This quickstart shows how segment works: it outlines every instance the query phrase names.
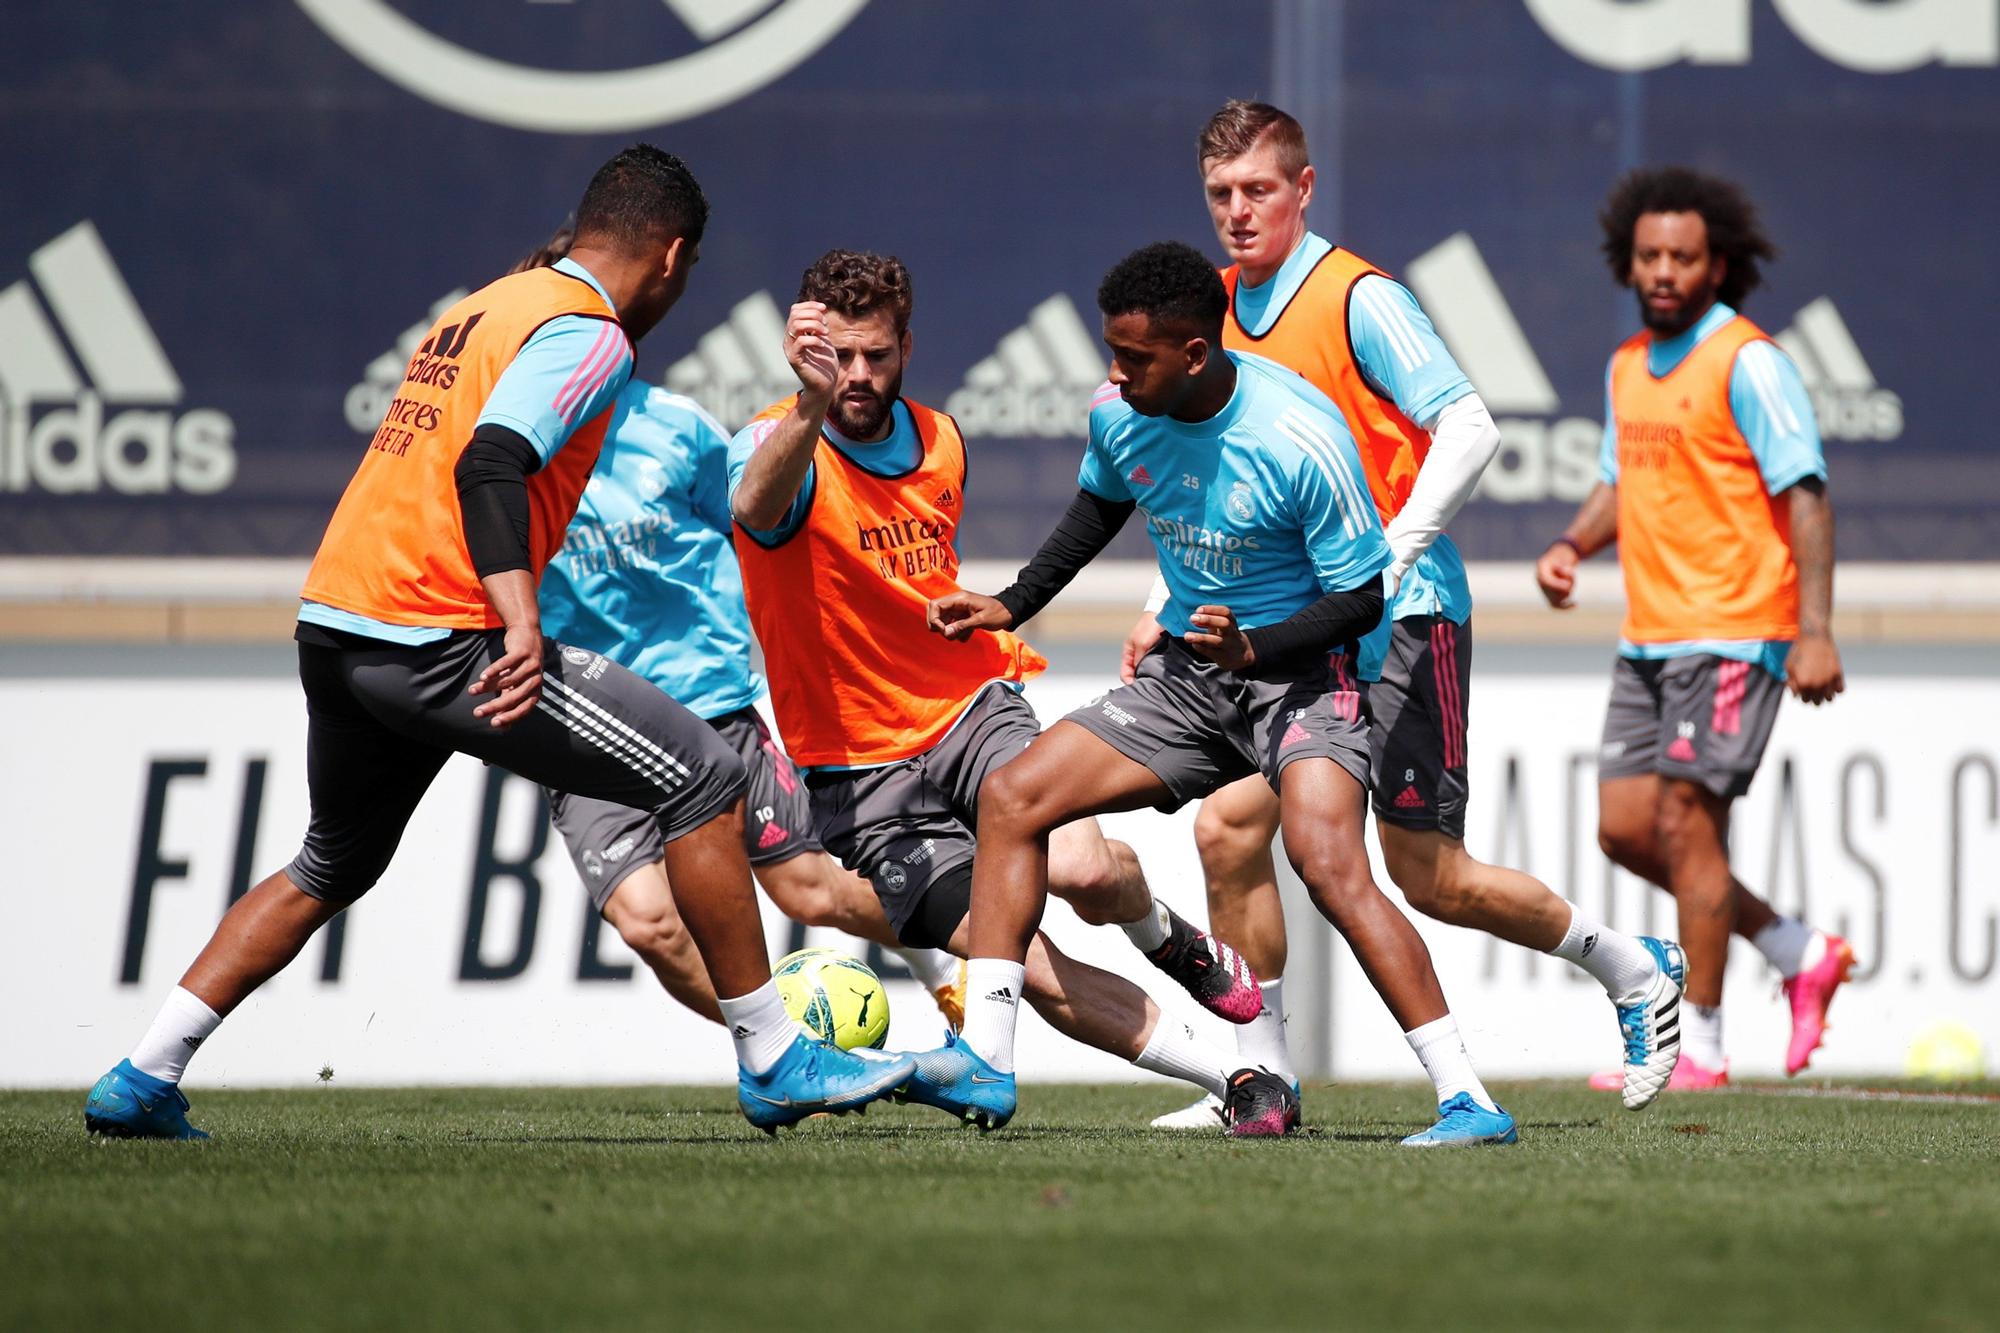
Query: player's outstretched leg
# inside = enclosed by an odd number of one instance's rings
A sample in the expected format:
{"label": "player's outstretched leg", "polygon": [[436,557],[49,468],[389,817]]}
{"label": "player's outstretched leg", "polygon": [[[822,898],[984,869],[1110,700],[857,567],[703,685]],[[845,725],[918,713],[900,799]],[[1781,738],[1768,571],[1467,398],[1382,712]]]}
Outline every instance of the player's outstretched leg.
{"label": "player's outstretched leg", "polygon": [[1624,1059],[1618,1082],[1626,1108],[1639,1111],[1652,1103],[1673,1073],[1680,1049],[1681,951],[1672,941],[1626,936],[1605,926],[1525,872],[1479,862],[1466,851],[1461,840],[1438,827],[1406,827],[1385,816],[1378,805],[1377,824],[1388,872],[1413,907],[1436,919],[1485,933],[1574,963],[1601,983],[1614,1007]]}
{"label": "player's outstretched leg", "polygon": [[1192,925],[1152,895],[1135,852],[1126,844],[1104,838],[1095,819],[1083,819],[1049,833],[1048,890],[1068,902],[1086,924],[1117,924],[1146,958],[1188,992],[1204,1009],[1236,1025],[1255,1020],[1263,1005],[1258,979],[1245,958],[1227,943]]}
{"label": "player's outstretched leg", "polygon": [[347,903],[322,901],[301,891],[284,870],[265,878],[232,906],[132,1052],[94,1085],[85,1102],[84,1119],[89,1132],[116,1137],[199,1139],[209,1136],[187,1122],[188,1102],[178,1085],[193,1054],[240,1002],[292,960],[318,927],[338,913]]}
{"label": "player's outstretched leg", "polygon": [[821,1111],[845,1113],[887,1095],[914,1073],[915,1061],[906,1055],[844,1051],[809,1039],[785,1011],[771,978],[747,860],[742,849],[742,805],[740,799],[729,809],[665,844],[664,862],[683,919],[704,961],[739,1060],[739,1106],[752,1125],[770,1132]]}
{"label": "player's outstretched leg", "polygon": [[1280,793],[1284,842],[1288,856],[1320,911],[1341,933],[1434,1083],[1440,1119],[1428,1130],[1403,1140],[1406,1146],[1421,1147],[1516,1142],[1514,1119],[1493,1101],[1473,1067],[1420,935],[1373,883],[1363,839],[1364,790],[1358,780],[1329,758],[1304,758],[1283,769]]}

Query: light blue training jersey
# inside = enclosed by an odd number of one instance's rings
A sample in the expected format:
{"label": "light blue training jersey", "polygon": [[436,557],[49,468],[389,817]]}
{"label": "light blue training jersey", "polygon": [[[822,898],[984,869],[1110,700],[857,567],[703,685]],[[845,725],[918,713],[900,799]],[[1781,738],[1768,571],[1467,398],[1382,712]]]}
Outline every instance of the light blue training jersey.
{"label": "light blue training jersey", "polygon": [[[530,336],[496,382],[475,425],[499,424],[522,435],[545,465],[580,426],[594,419],[614,402],[629,380],[634,364],[629,342],[615,325],[580,315],[563,315],[547,321]],[[298,614],[301,621],[402,645],[413,645],[440,641],[453,632],[443,627],[398,625],[307,600]],[[565,256],[552,267],[587,283],[611,306],[612,302],[601,283],[583,266]]]}
{"label": "light blue training jersey", "polygon": [[[1767,494],[1776,496],[1808,477],[1827,478],[1828,471],[1811,401],[1795,362],[1774,342],[1760,341],[1747,344],[1737,354],[1728,385],[1731,414],[1758,464]],[[1790,641],[1741,640],[1699,640],[1638,644],[1620,638],[1619,654],[1632,659],[1661,659],[1702,653],[1753,662],[1782,677],[1791,645]],[[1689,329],[1669,339],[1654,339],[1648,350],[1648,370],[1656,379],[1672,372],[1700,343],[1733,320],[1738,311],[1718,301]],[[1615,416],[1611,403],[1610,368],[1607,364],[1605,426],[1600,452],[1600,479],[1613,487],[1618,481]]]}
{"label": "light blue training jersey", "polygon": [[701,718],[710,719],[750,706],[766,692],[763,680],[751,667],[751,630],[733,544],[727,492],[728,433],[690,397],[634,382],[619,396],[600,457],[560,548],[545,573],[539,596],[545,632],[556,639],[604,655],[646,678]]}
{"label": "light blue training jersey", "polygon": [[[1448,405],[1474,390],[1409,289],[1386,276],[1370,274],[1356,282],[1346,308],[1347,336],[1356,364],[1367,383],[1414,423],[1431,422]],[[1463,558],[1447,534],[1440,534],[1402,581],[1388,618],[1436,614],[1461,624],[1471,616],[1472,601]],[[1327,239],[1310,232],[1268,281],[1252,286],[1239,282],[1234,299],[1237,322],[1253,336],[1263,336],[1278,321],[1315,266],[1335,248]],[[1379,679],[1380,658],[1365,652],[1359,670],[1365,680]]]}
{"label": "light blue training jersey", "polygon": [[1109,385],[1100,391],[1090,410],[1090,437],[1078,477],[1082,488],[1109,501],[1135,501],[1145,516],[1170,596],[1159,621],[1169,633],[1186,634],[1191,611],[1204,603],[1229,606],[1243,629],[1281,622],[1328,592],[1363,586],[1392,560],[1350,433],[1337,407],[1309,382],[1277,363],[1256,355],[1228,352],[1238,372],[1235,390],[1221,412],[1201,423],[1139,415]]}

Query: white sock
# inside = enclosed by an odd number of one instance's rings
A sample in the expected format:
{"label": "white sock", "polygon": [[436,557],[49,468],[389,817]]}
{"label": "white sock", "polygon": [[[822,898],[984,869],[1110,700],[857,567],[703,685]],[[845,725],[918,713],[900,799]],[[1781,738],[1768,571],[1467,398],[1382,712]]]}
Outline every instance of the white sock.
{"label": "white sock", "polygon": [[959,959],[941,950],[896,947],[891,950],[908,966],[915,978],[928,990],[933,992],[955,981]]}
{"label": "white sock", "polygon": [[963,1040],[998,1073],[1014,1072],[1014,1043],[1019,1006],[1025,990],[1025,965],[993,957],[969,959]]}
{"label": "white sock", "polygon": [[753,992],[734,998],[718,998],[724,1023],[730,1032],[739,1064],[755,1075],[769,1070],[793,1044],[802,1030],[787,1013],[773,981],[768,981]]}
{"label": "white sock", "polygon": [[1817,964],[1824,956],[1826,944],[1824,934],[1796,919],[1780,916],[1759,931],[1751,942],[1783,978],[1789,979]]}
{"label": "white sock", "polygon": [[133,1065],[144,1073],[176,1084],[180,1081],[193,1054],[223,1020],[196,995],[177,985],[170,993],[149,1029],[128,1058]]}
{"label": "white sock", "polygon": [[1497,1110],[1497,1105],[1490,1097],[1474,1070],[1454,1017],[1447,1015],[1405,1033],[1406,1039],[1434,1082],[1438,1103],[1442,1104],[1461,1092],[1470,1094],[1476,1103],[1489,1110]]}
{"label": "white sock", "polygon": [[1202,1087],[1212,1095],[1221,1098],[1226,1094],[1228,1073],[1222,1052],[1196,1035],[1192,1027],[1169,1015],[1162,1013],[1145,1048],[1133,1061],[1139,1068],[1185,1080]]}
{"label": "white sock", "polygon": [[1722,1012],[1720,1006],[1707,1007],[1687,1003],[1683,1008],[1681,1055],[1704,1069],[1721,1070],[1725,1062],[1722,1038]]}
{"label": "white sock", "polygon": [[1154,952],[1166,943],[1170,928],[1170,920],[1166,906],[1155,899],[1149,903],[1148,910],[1136,921],[1124,923],[1120,927],[1139,950],[1145,953]]}
{"label": "white sock", "polygon": [[1236,1029],[1237,1053],[1245,1066],[1259,1066],[1293,1083],[1297,1079],[1286,1040],[1282,996],[1283,980],[1279,978],[1259,983],[1263,998],[1263,1011],[1249,1023]]}
{"label": "white sock", "polygon": [[1549,953],[1578,966],[1600,982],[1615,1004],[1631,1004],[1643,999],[1660,967],[1654,957],[1637,939],[1613,931],[1571,903],[1571,918],[1564,939]]}

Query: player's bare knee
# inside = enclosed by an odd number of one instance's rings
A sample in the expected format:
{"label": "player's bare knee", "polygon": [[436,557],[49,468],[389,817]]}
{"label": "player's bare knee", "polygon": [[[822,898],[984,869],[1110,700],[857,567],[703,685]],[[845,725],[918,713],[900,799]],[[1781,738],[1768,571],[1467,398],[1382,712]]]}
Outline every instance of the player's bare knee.
{"label": "player's bare knee", "polygon": [[1125,844],[1103,840],[1077,845],[1070,843],[1051,844],[1049,875],[1051,891],[1068,902],[1082,920],[1091,925],[1107,924],[1119,920],[1116,908],[1129,868],[1136,870],[1136,857]]}
{"label": "player's bare knee", "polygon": [[1329,920],[1340,926],[1352,919],[1369,896],[1377,893],[1365,857],[1327,849],[1314,849],[1294,859],[1293,864],[1316,907]]}
{"label": "player's bare knee", "polygon": [[1194,829],[1197,852],[1204,867],[1219,866],[1234,867],[1259,854],[1268,845],[1260,824],[1235,818],[1212,802],[1205,802],[1198,808]]}
{"label": "player's bare knee", "polygon": [[1609,821],[1601,820],[1598,829],[1598,844],[1604,855],[1615,863],[1628,869],[1640,866],[1650,866],[1656,859],[1656,826],[1653,822],[1641,825],[1627,820]]}
{"label": "player's bare knee", "polygon": [[846,925],[846,916],[826,875],[810,864],[815,858],[802,856],[768,865],[753,866],[754,876],[773,902],[788,919],[812,927],[840,927]]}
{"label": "player's bare knee", "polygon": [[1062,821],[1054,816],[1057,795],[1054,787],[1033,771],[1040,766],[1016,760],[996,769],[982,784],[978,801],[981,837],[1002,831],[1020,836],[1038,836],[1048,833]]}

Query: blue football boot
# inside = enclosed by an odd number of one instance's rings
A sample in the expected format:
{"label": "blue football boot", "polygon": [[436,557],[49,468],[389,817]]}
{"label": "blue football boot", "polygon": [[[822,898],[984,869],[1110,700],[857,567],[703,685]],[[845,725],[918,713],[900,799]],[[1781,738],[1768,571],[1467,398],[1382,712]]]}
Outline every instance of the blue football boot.
{"label": "blue football boot", "polygon": [[896,1093],[897,1101],[937,1107],[984,1131],[1002,1128],[1012,1119],[1017,1103],[1015,1074],[996,1071],[966,1043],[959,1033],[947,1032],[943,1047],[915,1054],[916,1072]]}
{"label": "blue football boot", "polygon": [[739,1106],[751,1124],[770,1133],[820,1112],[844,1113],[860,1109],[894,1090],[913,1075],[916,1061],[909,1054],[843,1050],[800,1034],[775,1065],[760,1075],[739,1068]]}
{"label": "blue football boot", "polygon": [[1679,1009],[1685,972],[1685,955],[1676,942],[1641,936],[1638,941],[1653,955],[1659,971],[1643,1000],[1615,1007],[1624,1047],[1622,1097],[1625,1108],[1636,1111],[1649,1106],[1667,1085],[1678,1061],[1681,1038]]}
{"label": "blue football boot", "polygon": [[96,1083],[85,1102],[84,1123],[90,1133],[123,1138],[206,1139],[211,1136],[189,1124],[185,1116],[190,1104],[177,1085],[144,1073],[127,1060],[122,1061]]}
{"label": "blue football boot", "polygon": [[1403,1146],[1418,1147],[1465,1146],[1485,1144],[1511,1144],[1517,1142],[1518,1135],[1514,1119],[1502,1109],[1488,1110],[1477,1103],[1469,1093],[1461,1092],[1438,1106],[1440,1120],[1428,1130],[1406,1137],[1401,1141]]}

